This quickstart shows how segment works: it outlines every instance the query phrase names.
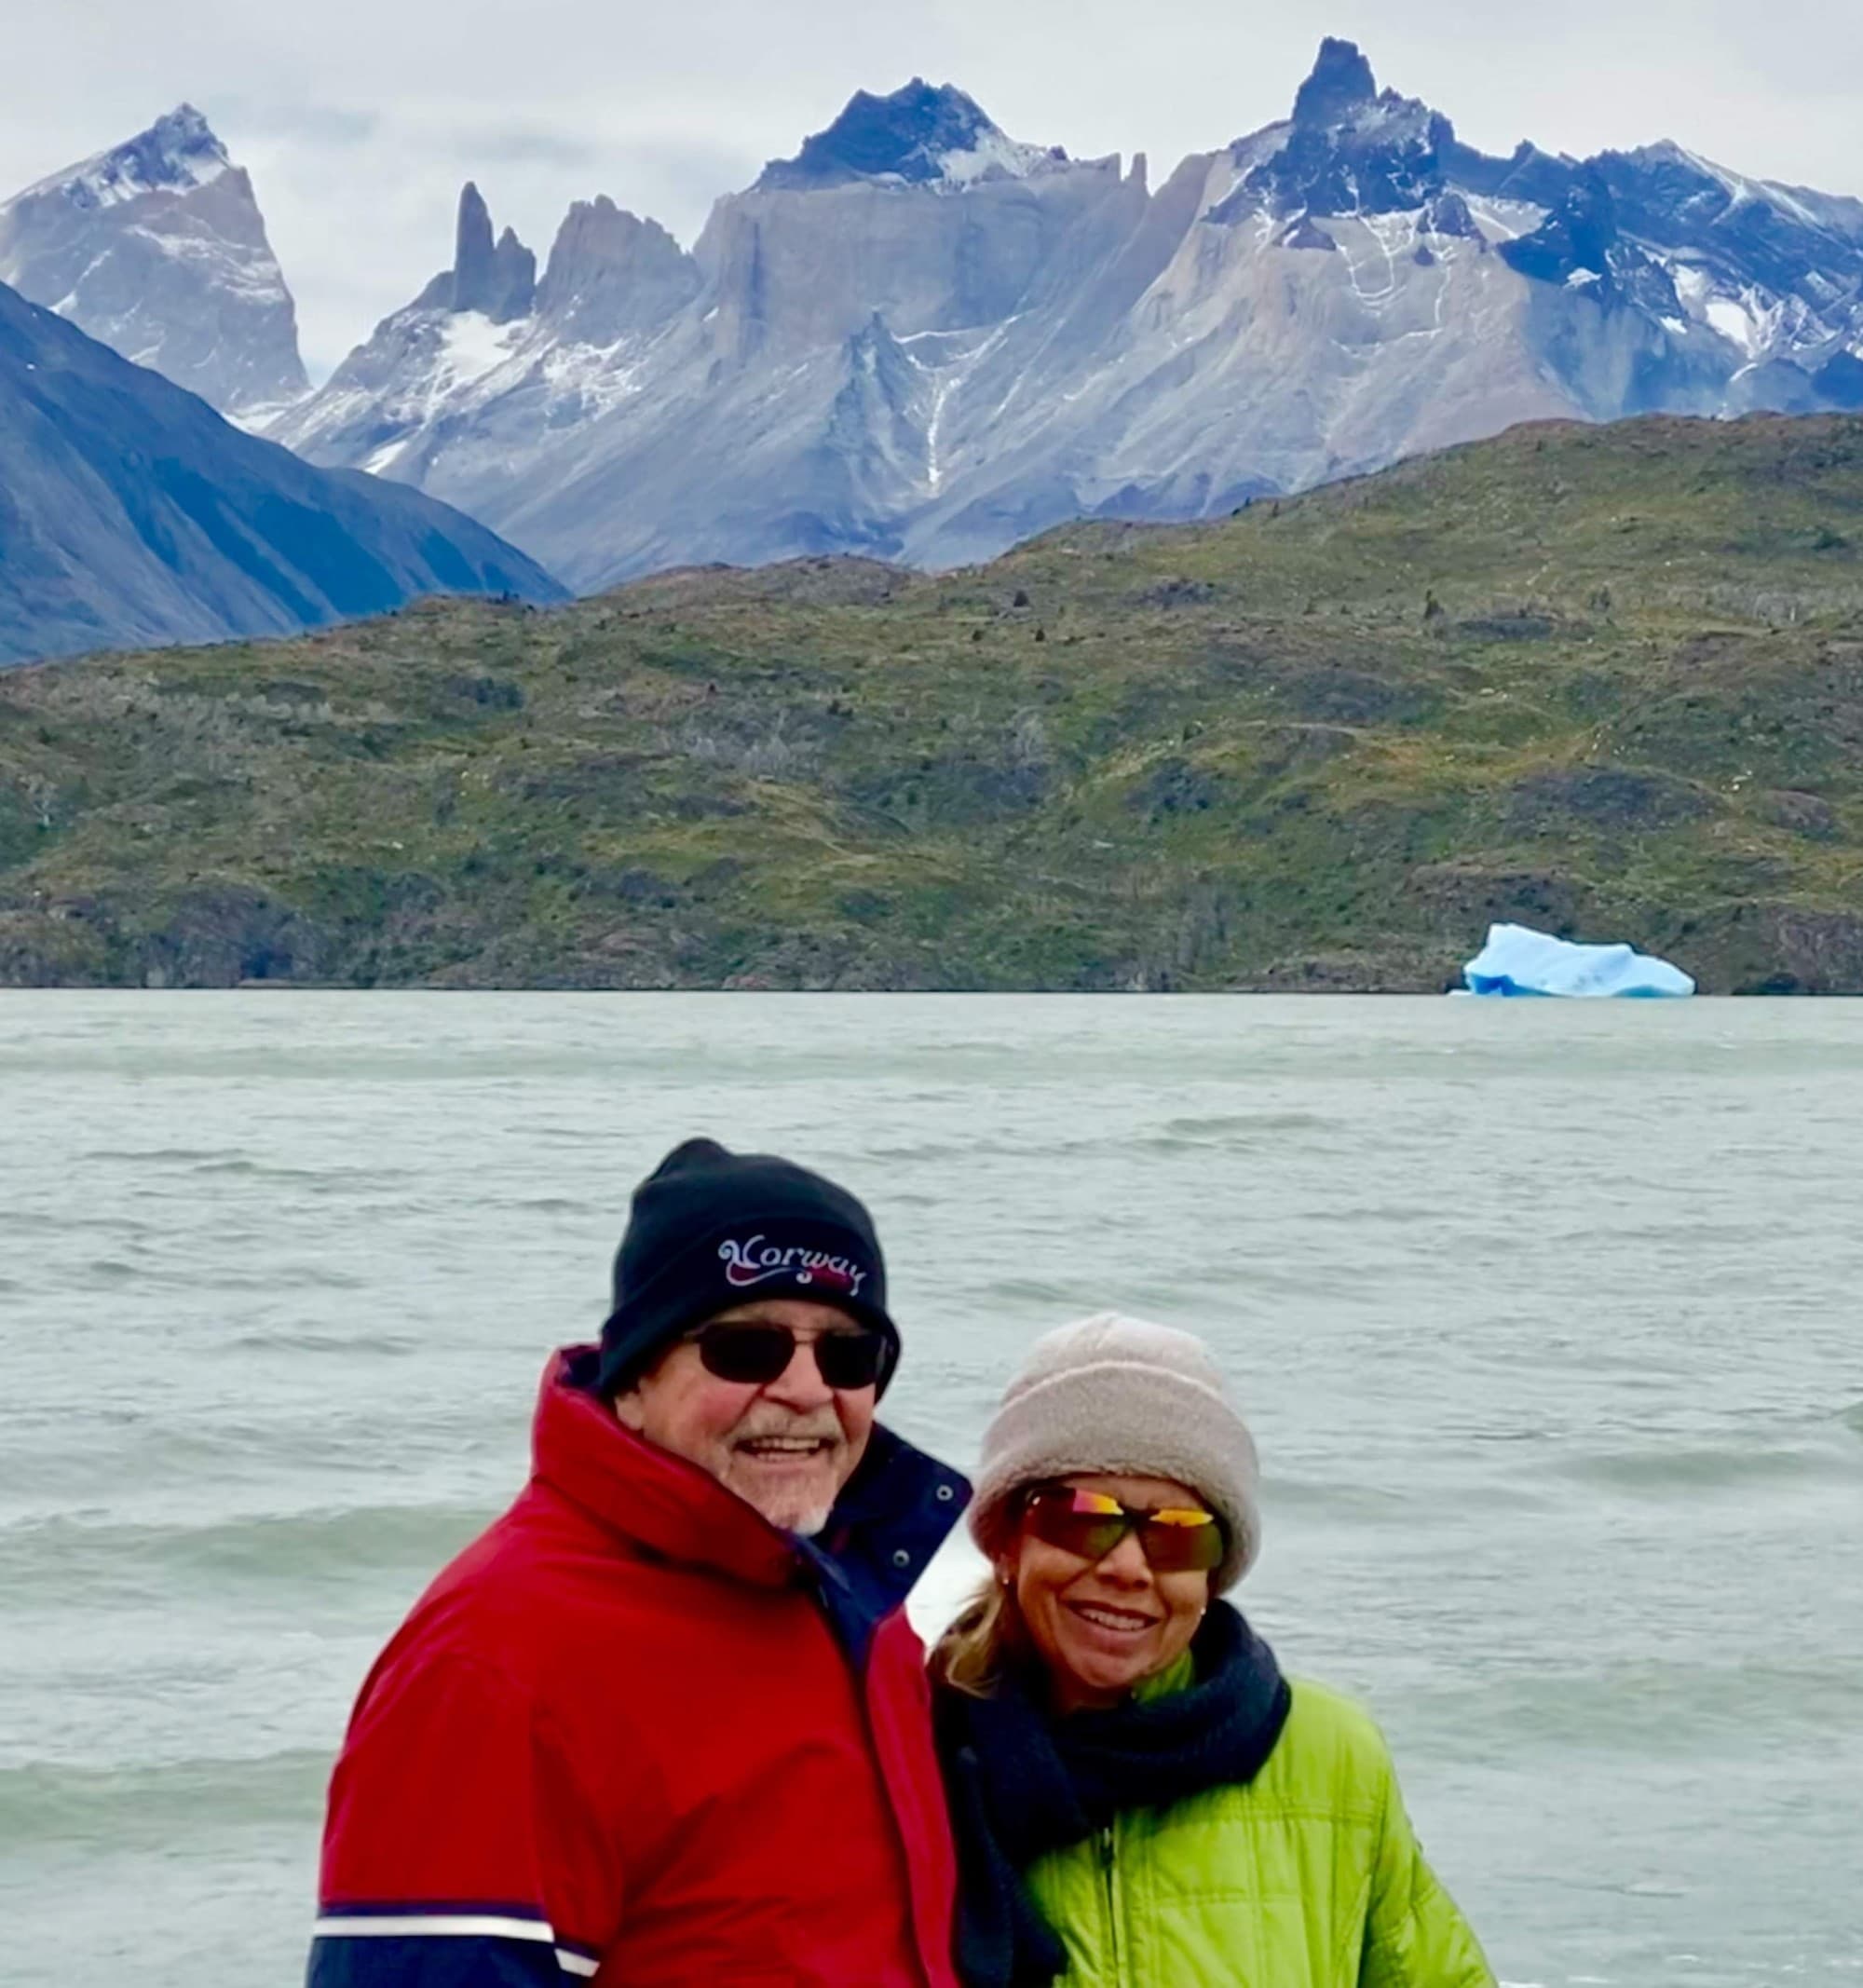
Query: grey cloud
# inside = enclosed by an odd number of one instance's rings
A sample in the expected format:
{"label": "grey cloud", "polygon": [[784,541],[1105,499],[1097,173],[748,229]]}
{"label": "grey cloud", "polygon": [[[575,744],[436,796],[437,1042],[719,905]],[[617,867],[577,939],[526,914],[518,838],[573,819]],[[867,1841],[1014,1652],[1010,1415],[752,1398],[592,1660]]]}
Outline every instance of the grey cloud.
{"label": "grey cloud", "polygon": [[566,132],[531,129],[509,128],[457,132],[452,147],[453,156],[470,166],[533,165],[578,170],[589,170],[601,156],[598,146]]}
{"label": "grey cloud", "polygon": [[383,128],[383,114],[376,108],[228,93],[216,97],[211,118],[230,129],[241,126],[266,131],[273,145],[285,142],[335,148],[363,145],[377,137]]}

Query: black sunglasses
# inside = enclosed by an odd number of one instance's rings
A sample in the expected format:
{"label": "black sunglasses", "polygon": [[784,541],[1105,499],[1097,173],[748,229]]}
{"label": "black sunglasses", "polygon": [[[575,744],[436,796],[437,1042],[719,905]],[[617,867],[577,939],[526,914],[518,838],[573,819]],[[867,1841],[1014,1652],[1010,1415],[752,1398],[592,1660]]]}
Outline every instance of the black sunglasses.
{"label": "black sunglasses", "polygon": [[[707,1372],[728,1382],[763,1385],[776,1380],[787,1370],[796,1345],[796,1333],[786,1325],[755,1322],[717,1322],[705,1325],[687,1336],[698,1348],[700,1361]],[[822,1381],[836,1391],[854,1391],[877,1384],[884,1355],[885,1341],[878,1331],[863,1328],[847,1331],[824,1331],[809,1341]]]}
{"label": "black sunglasses", "polygon": [[1147,1563],[1158,1573],[1214,1570],[1221,1562],[1225,1550],[1224,1529],[1215,1514],[1204,1508],[1186,1506],[1147,1510],[1127,1507],[1111,1496],[1060,1484],[1039,1486],[1024,1501],[1025,1523],[1037,1539],[1095,1564],[1115,1550],[1129,1534],[1135,1533]]}

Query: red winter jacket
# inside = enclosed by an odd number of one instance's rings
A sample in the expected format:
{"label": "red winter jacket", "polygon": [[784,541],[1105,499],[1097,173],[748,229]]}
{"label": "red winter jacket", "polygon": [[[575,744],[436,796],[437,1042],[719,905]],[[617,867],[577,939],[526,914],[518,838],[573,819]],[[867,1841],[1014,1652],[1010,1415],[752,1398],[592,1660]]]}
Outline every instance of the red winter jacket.
{"label": "red winter jacket", "polygon": [[437,1577],[364,1682],[331,1789],[309,1988],[537,1988],[575,1979],[629,1988],[727,1983],[733,1988],[957,1988],[950,1959],[954,1868],[918,1642],[899,1604],[965,1503],[964,1481],[879,1428],[820,1543],[783,1533],[698,1467],[630,1435],[587,1387],[592,1349],[575,1349],[551,1362],[536,1415],[533,1479],[511,1508]]}

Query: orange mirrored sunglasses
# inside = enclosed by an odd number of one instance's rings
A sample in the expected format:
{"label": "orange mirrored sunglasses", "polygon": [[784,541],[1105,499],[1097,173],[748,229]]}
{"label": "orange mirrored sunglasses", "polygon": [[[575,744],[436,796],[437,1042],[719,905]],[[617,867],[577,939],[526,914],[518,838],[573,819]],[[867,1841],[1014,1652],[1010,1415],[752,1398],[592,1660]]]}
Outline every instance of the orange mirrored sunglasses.
{"label": "orange mirrored sunglasses", "polygon": [[1147,1562],[1156,1572],[1209,1571],[1219,1565],[1225,1551],[1223,1529],[1215,1513],[1200,1507],[1131,1508],[1109,1495],[1058,1484],[1037,1487],[1025,1500],[1025,1524],[1039,1540],[1094,1563],[1112,1553],[1128,1534],[1135,1534]]}

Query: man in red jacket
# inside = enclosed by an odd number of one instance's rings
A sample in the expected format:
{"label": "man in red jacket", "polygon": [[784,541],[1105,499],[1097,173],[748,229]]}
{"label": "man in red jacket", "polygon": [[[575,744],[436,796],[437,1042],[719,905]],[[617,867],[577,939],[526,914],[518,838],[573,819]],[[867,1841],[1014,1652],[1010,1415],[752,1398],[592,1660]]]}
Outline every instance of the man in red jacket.
{"label": "man in red jacket", "polygon": [[962,1509],[969,1487],[873,1420],[900,1351],[872,1221],[853,1195],[790,1162],[688,1140],[636,1191],[600,1344],[558,1353],[546,1372],[535,1425],[533,1476],[513,1506],[436,1578],[365,1681],[331,1789],[309,1988],[540,1988],[571,1981],[667,1988],[956,1988],[949,1955],[954,1871],[918,1647],[903,1599]]}

